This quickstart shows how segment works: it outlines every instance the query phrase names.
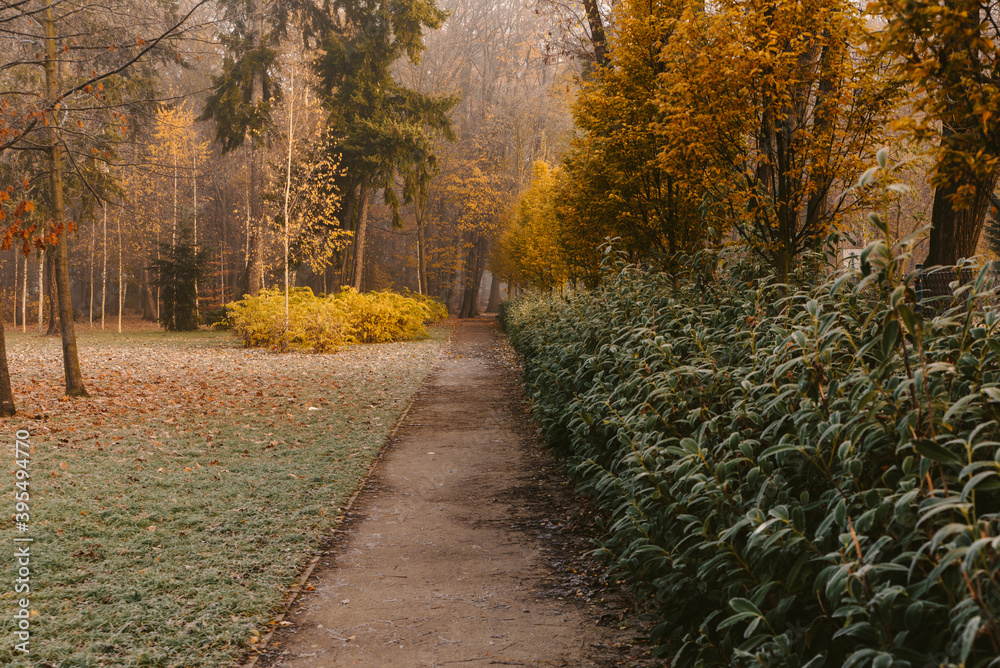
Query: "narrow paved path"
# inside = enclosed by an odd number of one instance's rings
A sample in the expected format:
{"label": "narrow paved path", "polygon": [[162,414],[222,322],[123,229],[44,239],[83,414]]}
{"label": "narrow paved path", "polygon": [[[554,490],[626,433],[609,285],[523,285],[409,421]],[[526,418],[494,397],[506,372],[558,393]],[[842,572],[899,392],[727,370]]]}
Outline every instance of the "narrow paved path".
{"label": "narrow paved path", "polygon": [[633,665],[632,629],[619,629],[622,602],[599,599],[607,594],[588,588],[585,578],[574,574],[587,538],[566,529],[574,522],[572,494],[528,425],[515,370],[491,317],[458,323],[437,367],[428,379],[346,522],[341,539],[331,547],[309,583],[315,590],[305,594],[289,617],[292,624],[278,633],[266,665],[296,668],[343,666],[550,665],[564,666]]}

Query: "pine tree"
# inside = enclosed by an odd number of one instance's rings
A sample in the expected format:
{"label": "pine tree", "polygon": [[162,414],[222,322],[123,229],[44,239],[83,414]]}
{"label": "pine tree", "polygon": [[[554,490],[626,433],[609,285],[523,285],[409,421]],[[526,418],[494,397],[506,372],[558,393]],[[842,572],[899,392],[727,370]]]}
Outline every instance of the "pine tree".
{"label": "pine tree", "polygon": [[[348,195],[342,225],[355,230],[353,263],[349,282],[360,291],[364,264],[364,250],[368,209],[372,194],[381,189],[395,213],[401,205],[390,186],[396,173],[419,174],[418,164],[433,169],[434,157],[432,131],[453,139],[448,113],[457,102],[455,96],[432,96],[401,86],[392,76],[391,65],[404,56],[416,64],[423,49],[423,30],[440,28],[447,15],[435,3],[412,0],[389,2],[382,0],[339,0],[331,10],[336,19],[327,24],[321,35],[319,56],[314,63],[321,94],[331,112],[328,121],[332,152],[340,155],[340,164],[347,169],[348,185],[342,190]],[[393,223],[401,224],[396,212]],[[407,188],[407,198],[415,190]]]}
{"label": "pine tree", "polygon": [[155,275],[154,285],[160,288],[161,301],[160,322],[167,331],[189,331],[198,329],[199,320],[197,310],[197,284],[199,280],[204,280],[207,274],[211,253],[208,249],[196,247],[193,241],[191,229],[183,227],[175,244],[165,242],[160,244],[160,257],[151,262]]}

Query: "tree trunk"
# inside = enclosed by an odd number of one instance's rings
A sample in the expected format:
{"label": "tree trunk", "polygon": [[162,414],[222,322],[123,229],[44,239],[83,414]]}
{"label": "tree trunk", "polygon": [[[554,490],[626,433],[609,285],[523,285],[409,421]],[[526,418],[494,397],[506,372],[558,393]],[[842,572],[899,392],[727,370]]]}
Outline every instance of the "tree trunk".
{"label": "tree trunk", "polygon": [[[254,295],[263,287],[263,277],[264,231],[262,191],[263,187],[263,149],[259,145],[261,137],[251,137],[250,192],[250,235],[249,254],[245,279],[245,293]],[[255,68],[252,74],[251,103],[255,107],[261,103],[263,98],[263,72]],[[256,10],[256,28],[252,39],[254,48],[261,46],[263,41],[263,0],[258,0]]]}
{"label": "tree trunk", "polygon": [[250,216],[249,245],[246,272],[244,279],[244,294],[256,294],[262,288],[264,243],[263,216],[263,203],[260,193],[262,176],[261,159],[263,151],[256,147],[252,147],[250,177],[252,185],[250,201]]}
{"label": "tree trunk", "polygon": [[[161,295],[161,288],[158,282],[156,285],[154,304],[155,310],[155,317],[154,322],[160,323]],[[161,249],[160,244],[159,230],[157,230],[156,245],[156,261],[160,260]]]}
{"label": "tree trunk", "polygon": [[217,183],[215,187],[217,194],[216,203],[219,207],[219,218],[221,225],[220,264],[220,297],[222,305],[226,303],[226,286],[227,282],[226,277],[227,268],[226,261],[226,251],[228,240],[229,218],[227,214],[229,207],[223,198],[221,191]]}
{"label": "tree trunk", "polygon": [[494,272],[492,276],[489,300],[486,310],[489,313],[494,313],[498,311],[500,300],[500,279]]}
{"label": "tree trunk", "polygon": [[38,294],[38,307],[37,334],[42,335],[44,316],[44,272],[46,265],[46,261],[47,255],[44,250],[39,250]]}
{"label": "tree trunk", "polygon": [[177,148],[176,143],[171,140],[173,144],[172,150],[173,164],[173,178],[172,221],[171,248],[176,247],[177,225],[177,205],[178,185],[177,162]]}
{"label": "tree trunk", "polygon": [[[935,188],[932,210],[928,255],[924,263],[925,267],[956,265],[960,258],[970,258],[976,255],[978,243],[991,202],[991,196],[996,186],[1000,172],[995,166],[988,174],[980,178],[964,169],[962,176],[955,176]],[[965,208],[956,209],[952,199],[961,186],[971,186],[975,189],[970,202]],[[953,131],[944,130],[941,142],[943,148],[952,142]]]}
{"label": "tree trunk", "polygon": [[141,298],[143,311],[142,319],[145,321],[155,322],[157,321],[152,291],[150,285],[148,266],[144,266],[142,272]]}
{"label": "tree trunk", "polygon": [[[196,148],[192,143],[191,150],[193,191],[192,196],[193,239],[195,251],[198,251],[198,201],[197,178]],[[195,295],[195,309],[196,315],[200,319],[200,307],[198,282],[195,281],[194,289]]]}
{"label": "tree trunk", "polygon": [[362,179],[359,188],[359,212],[354,247],[354,257],[351,283],[355,290],[361,291],[364,266],[364,255],[368,212],[370,196],[369,191],[369,178],[366,174]]}
{"label": "tree trunk", "polygon": [[16,244],[14,244],[15,251],[14,256],[15,262],[14,281],[13,283],[14,287],[12,299],[13,313],[13,328],[16,330],[18,322],[18,316],[19,306],[17,296],[18,283],[20,276],[20,259],[19,254],[16,249]]}
{"label": "tree trunk", "polygon": [[[991,196],[997,183],[998,169],[995,165],[986,174],[973,171],[966,162],[967,156],[985,148],[979,113],[971,113],[967,104],[957,102],[943,114],[938,163],[938,173],[943,176],[942,183],[936,186],[933,201],[928,255],[924,263],[926,267],[955,265],[959,259],[974,257],[985,218],[991,203]],[[942,69],[952,67],[952,59],[979,63],[982,56],[977,47],[977,40],[981,35],[979,4],[963,0],[946,0],[943,4],[947,10],[964,13],[962,27],[943,37],[939,52]],[[960,208],[955,208],[954,195],[972,189],[972,194]]]}
{"label": "tree trunk", "polygon": [[[244,235],[245,246],[244,251],[244,270],[241,277],[239,286],[240,296],[247,294],[247,278],[250,266],[250,248],[252,221],[251,210],[252,210],[251,199],[251,192],[253,184],[248,166],[247,178],[246,203],[246,217]],[[252,163],[252,155],[250,161]]]}
{"label": "tree trunk", "polygon": [[[357,188],[352,185],[347,191],[341,219],[341,230],[354,232],[354,221],[353,217],[357,194]],[[349,269],[353,268],[352,260],[353,258],[353,244],[350,251],[346,249],[341,252],[338,279],[338,284],[341,285],[349,284],[351,277],[348,273]]]}
{"label": "tree trunk", "polygon": [[457,315],[461,313],[463,303],[462,299],[465,271],[464,262],[464,258],[458,258],[455,262],[453,268],[449,273],[447,287],[443,290],[450,314]]}
{"label": "tree trunk", "polygon": [[478,299],[484,266],[485,255],[484,251],[485,239],[479,238],[470,247],[466,257],[465,270],[465,282],[462,298],[462,305],[459,318],[471,318],[479,315],[478,306]]}
{"label": "tree trunk", "polygon": [[[813,131],[815,136],[823,138],[821,149],[810,174],[813,189],[807,202],[805,225],[810,228],[819,229],[826,218],[829,192],[832,181],[829,165],[833,147],[835,128],[835,115],[838,110],[829,106],[829,101],[835,89],[835,82],[833,78],[834,54],[831,45],[827,44],[822,48],[819,65],[820,76],[813,114]],[[825,31],[824,36],[829,40],[829,31]]]}
{"label": "tree trunk", "polygon": [[[58,233],[56,264],[56,280],[61,324],[66,393],[69,397],[88,396],[84,385],[79,362],[69,278],[68,253],[68,241],[69,227],[66,219],[62,177],[62,146],[58,137],[56,112],[49,110],[50,168],[50,177],[52,192],[53,213]],[[55,31],[52,7],[52,0],[47,0],[45,13],[46,47],[45,69],[48,99],[51,103],[57,99],[59,88],[55,47]]]}
{"label": "tree trunk", "polygon": [[29,256],[25,255],[24,260],[23,285],[22,292],[21,314],[22,320],[22,333],[26,333],[27,319],[27,304],[28,282],[28,276]]}
{"label": "tree trunk", "polygon": [[58,301],[56,282],[56,275],[55,262],[56,246],[50,246],[45,254],[45,259],[48,277],[49,321],[46,336],[56,335],[59,330]]}
{"label": "tree trunk", "polygon": [[93,314],[95,287],[94,270],[96,242],[96,222],[91,228],[91,239],[89,265],[89,307],[88,311],[89,327],[92,331],[93,327]]}
{"label": "tree trunk", "polygon": [[427,279],[425,232],[423,207],[418,206],[416,219],[417,235],[418,265],[418,292],[423,295],[429,295]]}
{"label": "tree trunk", "polygon": [[120,209],[117,217],[118,229],[118,333],[122,334],[122,320],[124,300],[125,293],[123,283],[123,252],[122,213]]}
{"label": "tree trunk", "polygon": [[105,318],[107,283],[107,207],[105,203],[104,208],[102,251],[102,290],[101,313],[101,330],[103,331],[105,327]]}
{"label": "tree trunk", "polygon": [[56,248],[55,269],[64,365],[66,395],[72,397],[84,397],[89,396],[85,388],[80,367],[75,331],[68,261],[68,237],[69,231],[64,216],[61,167],[59,163],[62,159],[61,146],[57,143],[52,145],[52,185],[54,193],[55,209],[57,220],[62,220],[64,228],[59,236]]}
{"label": "tree trunk", "polygon": [[292,152],[294,144],[293,133],[295,78],[294,68],[291,73],[287,151],[286,180],[284,196],[283,217],[283,248],[284,254],[283,258],[284,272],[284,329],[287,334],[289,328],[289,293],[290,289],[289,280],[289,211],[291,178]]}
{"label": "tree trunk", "polygon": [[13,397],[9,370],[5,345],[5,339],[4,324],[0,316],[0,417],[12,417],[16,415],[16,409]]}
{"label": "tree trunk", "polygon": [[594,50],[594,61],[599,66],[603,66],[606,62],[606,37],[602,19],[597,2],[597,0],[583,0],[583,1],[591,36],[591,40]]}

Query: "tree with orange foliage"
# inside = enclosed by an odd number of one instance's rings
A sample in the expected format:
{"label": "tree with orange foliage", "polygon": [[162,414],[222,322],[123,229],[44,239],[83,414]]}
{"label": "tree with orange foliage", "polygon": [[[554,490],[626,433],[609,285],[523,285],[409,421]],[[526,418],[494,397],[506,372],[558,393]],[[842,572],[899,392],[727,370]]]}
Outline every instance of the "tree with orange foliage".
{"label": "tree with orange foliage", "polygon": [[[11,185],[0,191],[0,223],[3,227],[0,239],[0,249],[7,251],[13,249],[27,257],[34,248],[44,248],[46,241],[50,243],[54,241],[52,231],[45,235],[46,228],[42,227],[40,233],[38,223],[31,219],[35,204],[26,196],[31,185],[26,178],[22,183],[23,191],[19,193]],[[0,314],[0,417],[13,417],[16,413],[6,352],[4,328],[2,314]],[[25,197],[14,197],[15,193]]]}
{"label": "tree with orange foliage", "polygon": [[697,163],[702,210],[732,227],[751,248],[773,266],[781,282],[786,280],[798,257],[805,251],[818,250],[829,233],[858,202],[842,196],[870,161],[870,152],[882,141],[882,130],[894,108],[894,83],[884,75],[879,57],[867,48],[866,15],[849,0],[807,0],[800,2],[723,0],[713,12],[704,12],[700,2],[690,3],[677,18],[677,28],[661,52],[664,67],[658,99],[662,115],[657,128],[665,147],[660,156],[664,166]]}
{"label": "tree with orange foliage", "polygon": [[892,57],[900,75],[913,87],[913,112],[899,124],[914,139],[938,144],[933,153],[935,165],[930,181],[934,189],[929,250],[925,265],[955,265],[959,259],[974,256],[1000,172],[1000,72],[1000,4],[975,0],[880,0],[874,4],[887,23],[875,37],[881,50]]}
{"label": "tree with orange foliage", "polygon": [[490,242],[497,233],[508,206],[510,187],[504,181],[505,175],[494,169],[484,161],[468,161],[460,169],[444,174],[442,186],[447,195],[456,205],[454,225],[460,240],[459,245],[455,250],[458,255],[461,280],[461,301],[458,315],[462,318],[475,317],[478,313],[478,295],[489,252]]}
{"label": "tree with orange foliage", "polygon": [[841,195],[865,168],[893,109],[893,81],[885,76],[876,54],[867,49],[866,15],[848,0],[806,0],[802,2],[721,0],[708,11],[700,0],[628,0],[619,6],[617,26],[601,76],[583,89],[574,112],[582,130],[566,160],[567,179],[560,193],[564,222],[586,278],[593,278],[596,246],[607,236],[617,236],[636,259],[656,259],[668,269],[676,267],[677,253],[693,251],[706,243],[719,244],[731,230],[774,268],[780,280],[786,280],[799,255],[817,249],[858,202]]}

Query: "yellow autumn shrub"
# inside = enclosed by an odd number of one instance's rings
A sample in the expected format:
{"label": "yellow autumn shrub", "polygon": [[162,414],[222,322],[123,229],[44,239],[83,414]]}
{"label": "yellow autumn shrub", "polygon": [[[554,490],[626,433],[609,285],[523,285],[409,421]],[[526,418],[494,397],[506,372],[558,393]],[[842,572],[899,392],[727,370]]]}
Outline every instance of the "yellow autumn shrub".
{"label": "yellow autumn shrub", "polygon": [[364,293],[345,287],[340,292],[318,297],[308,288],[296,288],[289,294],[289,320],[287,333],[285,328],[284,293],[280,290],[266,290],[227,305],[229,327],[246,347],[266,347],[278,350],[301,350],[313,352],[330,352],[345,344],[358,343],[382,343],[411,340],[426,336],[425,324],[447,316],[447,311],[439,302],[417,295],[403,295],[387,291]]}

